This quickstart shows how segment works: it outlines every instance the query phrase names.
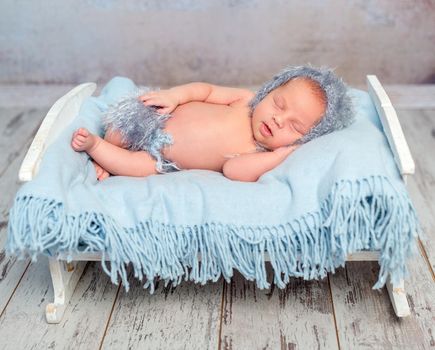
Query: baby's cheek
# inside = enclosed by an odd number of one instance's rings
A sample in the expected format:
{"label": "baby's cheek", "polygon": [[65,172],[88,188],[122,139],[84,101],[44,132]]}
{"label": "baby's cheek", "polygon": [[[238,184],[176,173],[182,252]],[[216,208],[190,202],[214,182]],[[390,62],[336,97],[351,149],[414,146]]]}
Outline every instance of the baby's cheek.
{"label": "baby's cheek", "polygon": [[288,145],[293,143],[298,138],[297,135],[294,134],[290,132],[285,133],[283,132],[277,138],[277,140],[276,140],[280,147],[284,146],[288,146]]}

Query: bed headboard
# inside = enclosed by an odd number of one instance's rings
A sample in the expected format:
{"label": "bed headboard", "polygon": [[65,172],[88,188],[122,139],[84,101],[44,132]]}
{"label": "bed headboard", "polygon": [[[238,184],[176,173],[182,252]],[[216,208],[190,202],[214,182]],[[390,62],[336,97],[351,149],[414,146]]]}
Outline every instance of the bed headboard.
{"label": "bed headboard", "polygon": [[406,184],[406,177],[415,173],[415,165],[409,148],[407,143],[396,112],[389,98],[376,75],[367,75],[367,80],[368,92],[374,103],[382,124],[384,132],[387,138],[395,160],[403,179]]}

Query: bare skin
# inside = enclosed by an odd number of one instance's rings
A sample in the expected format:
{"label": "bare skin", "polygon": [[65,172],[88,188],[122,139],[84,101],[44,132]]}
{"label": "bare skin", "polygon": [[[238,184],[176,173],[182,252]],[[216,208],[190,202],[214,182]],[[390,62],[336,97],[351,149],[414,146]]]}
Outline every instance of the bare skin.
{"label": "bare skin", "polygon": [[[226,165],[229,174],[235,174],[234,179],[253,181],[262,173],[282,162],[297,147],[286,147],[307,132],[322,116],[326,107],[325,103],[313,93],[309,83],[303,79],[295,79],[269,93],[259,104],[250,118],[248,103],[255,96],[250,90],[217,87],[205,93],[191,89],[205,89],[208,85],[194,84],[181,86],[168,90],[151,92],[140,97],[144,104],[159,106],[161,113],[171,113],[172,117],[166,121],[165,131],[172,135],[175,144],[162,150],[163,155],[168,159],[176,162],[182,169],[207,169],[226,173],[224,165],[230,163],[244,169],[245,174],[250,171],[256,176],[242,175],[230,169],[230,164]],[[155,169],[155,160],[144,151],[134,152],[122,148],[122,144],[119,133],[111,131],[102,138],[89,132],[83,127],[73,133],[71,144],[74,150],[87,152],[93,159],[98,179],[102,181],[111,175],[145,176],[157,173]],[[272,151],[256,153],[255,140]],[[235,160],[232,155],[241,155]],[[193,98],[198,100],[183,101]]]}
{"label": "bare skin", "polygon": [[[95,145],[98,141],[97,137],[89,132],[86,128],[80,128],[74,132],[72,142],[72,146],[75,151],[91,151]],[[102,167],[94,160],[92,162],[95,168],[96,173],[98,181],[102,181],[110,176],[109,172]]]}

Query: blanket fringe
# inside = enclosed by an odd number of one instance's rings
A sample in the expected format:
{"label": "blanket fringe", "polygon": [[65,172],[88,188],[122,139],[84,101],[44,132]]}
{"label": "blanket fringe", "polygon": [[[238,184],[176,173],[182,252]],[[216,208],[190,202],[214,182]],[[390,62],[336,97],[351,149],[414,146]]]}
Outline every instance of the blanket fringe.
{"label": "blanket fringe", "polygon": [[[409,275],[405,261],[417,251],[415,238],[423,235],[416,216],[416,212],[407,194],[396,191],[386,177],[371,177],[363,180],[337,182],[317,213],[310,213],[297,220],[276,226],[254,226],[246,227],[212,222],[190,226],[177,226],[153,221],[145,220],[133,228],[120,228],[113,219],[98,213],[84,212],[77,217],[66,215],[63,204],[50,199],[27,196],[16,197],[10,212],[6,253],[23,259],[28,253],[35,262],[38,254],[53,256],[55,251],[69,254],[83,252],[102,252],[102,267],[116,285],[120,276],[125,289],[129,290],[126,267],[131,262],[134,269],[134,276],[140,280],[146,277],[145,287],[154,293],[156,276],[165,280],[165,287],[171,280],[174,287],[184,278],[203,285],[210,280],[216,282],[222,275],[228,283],[235,267],[247,280],[255,280],[259,289],[271,287],[266,277],[265,256],[267,252],[274,271],[274,285],[284,289],[291,276],[302,277],[306,280],[323,278],[340,266],[344,266],[347,255],[362,250],[380,250],[380,269],[377,281],[372,289],[381,289],[384,285],[389,274],[393,285]],[[105,263],[106,255],[110,261],[110,267]],[[365,195],[368,193],[382,193],[379,195]],[[247,237],[261,237],[255,240]],[[344,196],[349,192],[353,196]]]}

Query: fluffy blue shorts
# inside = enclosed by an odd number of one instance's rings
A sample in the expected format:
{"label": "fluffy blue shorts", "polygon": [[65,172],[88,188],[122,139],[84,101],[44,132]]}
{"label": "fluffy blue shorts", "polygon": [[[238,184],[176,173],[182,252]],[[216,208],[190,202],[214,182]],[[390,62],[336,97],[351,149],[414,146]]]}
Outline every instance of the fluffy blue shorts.
{"label": "fluffy blue shorts", "polygon": [[182,170],[175,162],[171,162],[163,156],[162,149],[173,144],[173,139],[171,135],[164,131],[165,122],[172,116],[169,114],[161,114],[157,112],[157,107],[151,106],[145,106],[142,102],[138,100],[139,96],[151,90],[151,88],[145,86],[141,86],[122,98],[119,102],[109,107],[106,113],[102,118],[105,133],[109,128],[113,131],[119,131],[126,148],[132,151],[146,151],[157,161],[156,166],[157,173],[167,173]]}

